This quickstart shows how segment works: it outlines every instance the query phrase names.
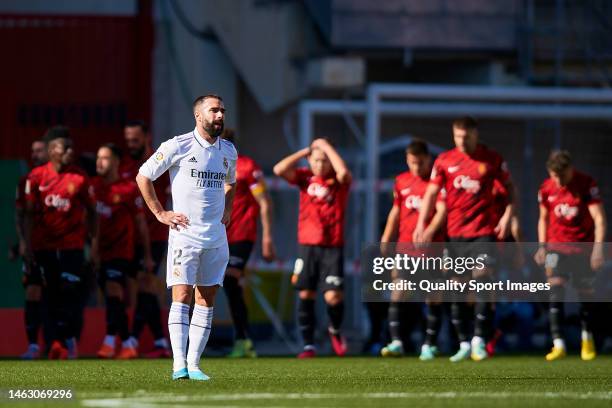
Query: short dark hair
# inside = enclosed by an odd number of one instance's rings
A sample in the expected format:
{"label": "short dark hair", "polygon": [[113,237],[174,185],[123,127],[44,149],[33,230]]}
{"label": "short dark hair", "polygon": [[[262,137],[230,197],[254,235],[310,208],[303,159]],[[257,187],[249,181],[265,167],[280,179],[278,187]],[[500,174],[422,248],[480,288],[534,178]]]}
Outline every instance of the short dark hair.
{"label": "short dark hair", "polygon": [[224,100],[219,95],[210,93],[212,94],[210,94],[202,95],[197,97],[192,104],[193,110],[195,110],[197,106],[201,103],[203,103],[206,99],[213,98],[217,99],[222,102]]}
{"label": "short dark hair", "polygon": [[101,144],[100,148],[108,148],[111,152],[113,156],[120,160],[122,157],[122,153],[121,149],[115,144],[113,143],[106,143],[102,145]]}
{"label": "short dark hair", "polygon": [[235,145],[236,143],[235,136],[235,132],[234,130],[230,128],[225,128],[227,129],[224,129],[222,134],[221,137],[226,140],[230,141],[231,143]]}
{"label": "short dark hair", "polygon": [[410,154],[418,156],[429,155],[429,153],[428,144],[423,140],[419,138],[413,138],[413,139],[406,149],[406,154]]}
{"label": "short dark hair", "polygon": [[572,166],[572,161],[571,156],[569,152],[565,150],[553,150],[550,154],[546,164],[547,169],[557,174],[563,173],[566,170]]}
{"label": "short dark hair", "polygon": [[137,119],[135,120],[130,120],[125,123],[124,127],[140,127],[145,134],[148,133],[149,128],[147,124],[144,120]]}
{"label": "short dark hair", "polygon": [[478,122],[474,117],[470,116],[464,116],[459,118],[458,118],[453,121],[452,126],[459,129],[468,130],[474,130],[478,128]]}
{"label": "short dark hair", "polygon": [[44,137],[43,135],[42,141],[48,144],[52,141],[60,138],[65,139],[70,139],[70,132],[68,127],[64,126],[53,126],[46,131]]}

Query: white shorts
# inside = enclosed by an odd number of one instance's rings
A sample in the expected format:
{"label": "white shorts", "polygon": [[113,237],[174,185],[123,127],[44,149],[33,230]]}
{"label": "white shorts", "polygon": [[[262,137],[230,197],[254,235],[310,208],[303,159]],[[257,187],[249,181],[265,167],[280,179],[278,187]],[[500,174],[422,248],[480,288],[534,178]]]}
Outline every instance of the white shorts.
{"label": "white shorts", "polygon": [[169,238],[167,261],[167,278],[166,276],[167,287],[181,284],[203,286],[213,286],[218,285],[222,286],[226,269],[229,259],[229,251],[227,242],[222,246],[218,248],[197,248],[192,246],[173,244],[173,240]]}

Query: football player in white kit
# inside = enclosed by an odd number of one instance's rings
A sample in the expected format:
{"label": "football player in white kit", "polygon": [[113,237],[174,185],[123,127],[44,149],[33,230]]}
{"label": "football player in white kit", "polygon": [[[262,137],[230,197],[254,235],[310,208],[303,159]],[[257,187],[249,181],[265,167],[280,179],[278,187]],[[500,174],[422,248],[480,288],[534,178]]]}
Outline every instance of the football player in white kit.
{"label": "football player in white kit", "polygon": [[[194,130],[166,141],[159,148],[140,168],[136,180],[147,205],[160,222],[170,226],[167,262],[167,286],[172,288],[172,303],[169,314],[168,324],[173,355],[173,379],[209,380],[208,376],[199,369],[199,361],[210,334],[215,294],[222,284],[229,257],[225,225],[229,222],[234,194],[237,153],[234,145],[220,137],[224,124],[225,109],[221,97],[213,94],[197,97],[193,104],[196,126]],[[157,198],[152,183],[166,171],[170,173],[173,210],[167,212]],[[195,286],[195,305],[192,317],[189,322],[189,310]]]}

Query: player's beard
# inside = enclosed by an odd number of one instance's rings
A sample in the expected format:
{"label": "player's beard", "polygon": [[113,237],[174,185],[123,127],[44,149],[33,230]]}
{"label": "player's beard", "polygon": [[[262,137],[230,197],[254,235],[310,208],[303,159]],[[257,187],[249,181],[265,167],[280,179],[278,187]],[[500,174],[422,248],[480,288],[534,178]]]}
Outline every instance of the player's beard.
{"label": "player's beard", "polygon": [[[224,122],[222,121],[210,122],[205,121],[204,125],[204,129],[211,137],[215,138],[221,135],[223,131],[224,127]],[[217,129],[213,126],[216,124],[220,125]]]}
{"label": "player's beard", "polygon": [[140,160],[144,155],[145,151],[145,146],[144,146],[140,148],[130,149],[129,148],[128,153],[132,159],[136,160]]}

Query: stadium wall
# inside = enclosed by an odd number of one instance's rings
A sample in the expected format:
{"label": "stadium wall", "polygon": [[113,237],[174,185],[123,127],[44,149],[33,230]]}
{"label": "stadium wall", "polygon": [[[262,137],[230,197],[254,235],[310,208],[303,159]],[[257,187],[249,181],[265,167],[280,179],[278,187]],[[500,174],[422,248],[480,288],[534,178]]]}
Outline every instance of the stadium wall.
{"label": "stadium wall", "polygon": [[136,16],[109,16],[0,14],[0,48],[5,56],[0,77],[0,86],[3,90],[3,97],[0,101],[0,159],[11,159],[29,157],[30,143],[52,125],[63,124],[70,126],[78,149],[82,151],[93,151],[103,141],[121,142],[121,126],[127,118],[136,117],[150,121],[151,89],[151,55],[153,44],[153,31],[150,7],[142,9]]}

